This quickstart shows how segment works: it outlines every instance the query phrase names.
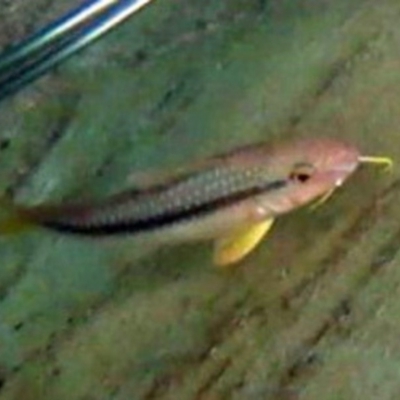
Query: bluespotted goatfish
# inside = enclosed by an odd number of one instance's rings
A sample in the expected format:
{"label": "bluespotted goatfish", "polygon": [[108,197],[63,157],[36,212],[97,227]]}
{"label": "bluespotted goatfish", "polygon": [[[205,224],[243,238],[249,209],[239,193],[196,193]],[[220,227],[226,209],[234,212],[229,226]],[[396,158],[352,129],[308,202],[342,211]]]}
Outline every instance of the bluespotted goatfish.
{"label": "bluespotted goatfish", "polygon": [[261,143],[240,148],[179,169],[173,173],[142,175],[134,188],[95,202],[54,205],[42,205],[27,207],[16,205],[9,207],[7,218],[0,222],[0,233],[18,232],[30,227],[38,226],[67,234],[84,235],[90,237],[105,237],[121,235],[147,235],[153,240],[166,243],[172,243],[196,240],[214,240],[214,264],[222,266],[229,265],[242,259],[257,245],[270,228],[275,218],[316,200],[318,205],[326,200],[362,163],[393,164],[390,158],[362,156],[357,148],[340,140],[329,138],[298,139],[278,144]]}

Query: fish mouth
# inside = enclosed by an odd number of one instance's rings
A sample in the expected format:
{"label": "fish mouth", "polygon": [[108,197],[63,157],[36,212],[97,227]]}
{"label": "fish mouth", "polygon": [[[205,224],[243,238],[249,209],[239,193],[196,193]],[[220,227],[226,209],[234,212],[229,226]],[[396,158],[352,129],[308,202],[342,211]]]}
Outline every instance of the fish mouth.
{"label": "fish mouth", "polygon": [[348,162],[340,164],[330,171],[330,175],[331,175],[334,181],[336,187],[338,187],[342,185],[348,178],[351,175],[355,172],[359,164],[358,160],[356,161]]}

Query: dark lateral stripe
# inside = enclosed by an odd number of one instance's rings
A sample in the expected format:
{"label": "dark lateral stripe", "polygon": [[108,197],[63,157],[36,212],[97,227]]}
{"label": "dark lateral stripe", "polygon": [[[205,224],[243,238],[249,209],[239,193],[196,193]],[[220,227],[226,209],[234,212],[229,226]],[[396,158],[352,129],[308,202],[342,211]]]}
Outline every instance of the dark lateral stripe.
{"label": "dark lateral stripe", "polygon": [[264,185],[245,190],[198,205],[193,206],[189,209],[182,210],[178,210],[150,217],[142,220],[124,221],[117,221],[113,223],[104,223],[89,225],[77,225],[72,223],[55,221],[49,221],[41,224],[48,228],[67,233],[96,236],[101,236],[134,233],[147,232],[170,225],[189,220],[194,218],[198,218],[226,207],[232,206],[236,203],[267,192],[273,190],[279,189],[285,186],[287,182],[284,180],[280,180]]}

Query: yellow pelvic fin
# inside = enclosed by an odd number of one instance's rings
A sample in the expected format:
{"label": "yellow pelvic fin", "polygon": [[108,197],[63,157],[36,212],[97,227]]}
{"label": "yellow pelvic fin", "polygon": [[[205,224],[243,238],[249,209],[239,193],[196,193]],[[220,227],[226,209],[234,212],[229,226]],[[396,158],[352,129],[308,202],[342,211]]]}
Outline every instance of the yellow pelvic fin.
{"label": "yellow pelvic fin", "polygon": [[360,163],[369,164],[381,164],[385,166],[385,170],[390,171],[393,169],[394,162],[392,161],[394,160],[389,157],[371,156],[361,156],[357,159]]}
{"label": "yellow pelvic fin", "polygon": [[244,258],[249,253],[253,250],[270,229],[273,223],[274,219],[269,219],[258,223],[244,227],[216,240],[214,248],[214,254],[213,261],[215,265],[223,267],[237,262]]}

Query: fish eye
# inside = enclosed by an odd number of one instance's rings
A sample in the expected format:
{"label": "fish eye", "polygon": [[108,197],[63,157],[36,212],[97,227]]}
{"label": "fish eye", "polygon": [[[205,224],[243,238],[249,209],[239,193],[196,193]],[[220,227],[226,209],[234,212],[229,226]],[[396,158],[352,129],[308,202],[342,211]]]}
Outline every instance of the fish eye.
{"label": "fish eye", "polygon": [[289,175],[289,180],[290,180],[297,183],[304,183],[308,181],[312,176],[314,172],[314,168],[310,164],[304,163],[300,163],[295,165]]}

